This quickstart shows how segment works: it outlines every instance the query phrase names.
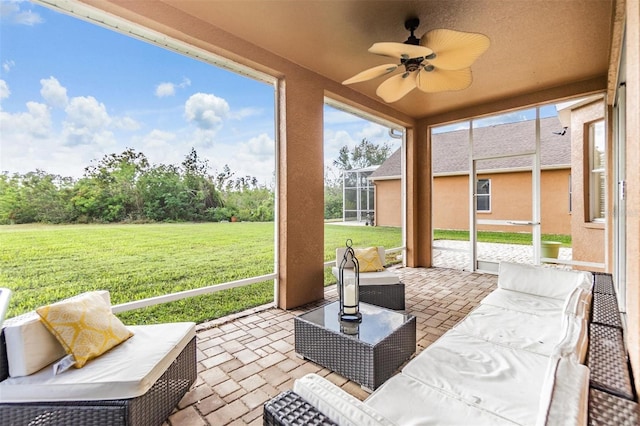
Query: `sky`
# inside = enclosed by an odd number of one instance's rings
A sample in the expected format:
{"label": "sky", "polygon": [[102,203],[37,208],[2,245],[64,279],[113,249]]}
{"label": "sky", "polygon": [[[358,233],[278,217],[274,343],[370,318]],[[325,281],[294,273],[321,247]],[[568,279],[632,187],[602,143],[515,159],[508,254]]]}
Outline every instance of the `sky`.
{"label": "sky", "polygon": [[[270,84],[255,80],[23,0],[0,0],[0,172],[25,173],[39,169],[49,173],[78,178],[82,176],[85,168],[111,153],[121,153],[129,147],[144,153],[151,164],[180,164],[193,147],[209,164],[212,173],[221,172],[226,164],[237,176],[256,176],[261,184],[272,185],[275,171],[274,87]],[[324,149],[325,165],[329,167],[343,145],[352,147],[364,138],[376,144],[387,143],[395,150],[400,142],[389,137],[387,128],[333,108],[325,106]]]}

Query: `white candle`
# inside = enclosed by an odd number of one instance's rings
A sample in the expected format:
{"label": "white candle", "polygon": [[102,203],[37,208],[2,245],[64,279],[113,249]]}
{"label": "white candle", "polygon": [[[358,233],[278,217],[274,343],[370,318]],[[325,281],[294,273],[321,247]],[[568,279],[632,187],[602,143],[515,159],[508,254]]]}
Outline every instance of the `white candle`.
{"label": "white candle", "polygon": [[[355,285],[352,280],[346,280],[344,288],[344,313],[349,314],[356,314],[356,307],[355,309],[356,302]],[[345,307],[348,305],[353,307]]]}

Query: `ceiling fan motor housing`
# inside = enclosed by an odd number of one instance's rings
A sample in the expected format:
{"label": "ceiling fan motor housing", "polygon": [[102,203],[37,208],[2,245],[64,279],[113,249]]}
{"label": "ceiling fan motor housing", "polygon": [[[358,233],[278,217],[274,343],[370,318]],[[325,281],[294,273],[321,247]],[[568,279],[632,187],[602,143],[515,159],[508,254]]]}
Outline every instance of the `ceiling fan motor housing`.
{"label": "ceiling fan motor housing", "polygon": [[418,27],[420,22],[419,19],[414,17],[409,19],[405,21],[405,28],[411,32],[410,36],[408,38],[404,43],[407,44],[415,45],[419,45],[420,40],[416,37],[415,38],[414,32],[417,28]]}

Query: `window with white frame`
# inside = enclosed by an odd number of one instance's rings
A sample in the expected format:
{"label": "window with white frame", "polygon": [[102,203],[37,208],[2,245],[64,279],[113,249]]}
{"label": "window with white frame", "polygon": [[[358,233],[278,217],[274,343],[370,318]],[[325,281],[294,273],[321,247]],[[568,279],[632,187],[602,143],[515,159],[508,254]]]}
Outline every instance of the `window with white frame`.
{"label": "window with white frame", "polygon": [[491,212],[491,179],[477,179],[476,196],[476,210],[479,212]]}
{"label": "window with white frame", "polygon": [[589,124],[589,168],[590,172],[589,179],[589,217],[591,222],[599,222],[604,220],[605,216],[605,129],[604,120],[600,120]]}

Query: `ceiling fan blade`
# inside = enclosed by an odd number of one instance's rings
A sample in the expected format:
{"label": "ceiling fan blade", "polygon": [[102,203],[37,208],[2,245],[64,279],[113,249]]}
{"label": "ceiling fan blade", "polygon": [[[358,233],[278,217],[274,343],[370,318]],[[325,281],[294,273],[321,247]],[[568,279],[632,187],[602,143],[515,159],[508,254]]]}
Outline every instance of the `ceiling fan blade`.
{"label": "ceiling fan blade", "polygon": [[428,62],[436,67],[448,70],[455,70],[470,67],[473,62],[483,53],[487,50],[490,45],[490,41],[488,37],[482,34],[463,32],[446,29],[437,29],[428,32],[422,36],[420,43],[423,46],[427,46],[436,53],[436,57]]}
{"label": "ceiling fan blade", "polygon": [[375,43],[367,50],[371,53],[401,59],[405,59],[421,57],[425,57],[433,53],[432,49],[424,46],[405,44],[406,43],[388,42],[378,42],[380,43]]}
{"label": "ceiling fan blade", "polygon": [[416,87],[416,72],[400,74],[391,77],[382,83],[378,88],[376,94],[382,98],[385,102],[390,103],[398,101]]}
{"label": "ceiling fan blade", "polygon": [[458,70],[444,70],[436,68],[432,71],[421,70],[417,74],[416,81],[416,85],[421,91],[429,93],[461,90],[470,86],[472,82],[472,75],[470,67]]}
{"label": "ceiling fan blade", "polygon": [[395,64],[385,64],[383,65],[377,66],[363,71],[348,79],[342,82],[343,85],[345,85],[364,81],[376,78],[384,75],[394,71],[399,67]]}

